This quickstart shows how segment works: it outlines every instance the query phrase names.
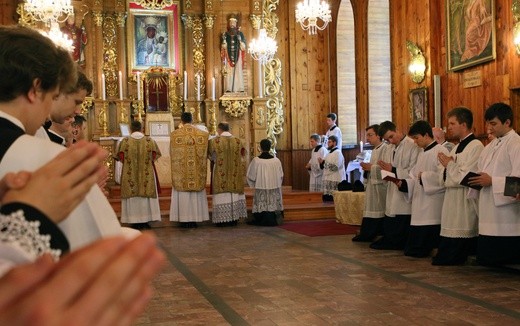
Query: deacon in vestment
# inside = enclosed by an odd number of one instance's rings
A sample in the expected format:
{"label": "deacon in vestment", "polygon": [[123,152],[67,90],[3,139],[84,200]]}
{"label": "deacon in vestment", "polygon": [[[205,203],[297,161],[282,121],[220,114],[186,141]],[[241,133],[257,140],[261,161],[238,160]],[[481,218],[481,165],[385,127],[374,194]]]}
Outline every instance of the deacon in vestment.
{"label": "deacon in vestment", "polygon": [[229,132],[230,128],[228,123],[222,122],[218,124],[217,130],[218,136],[209,141],[208,151],[210,159],[214,162],[212,177],[212,201],[213,205],[212,216],[212,222],[218,226],[232,226],[236,225],[240,219],[247,217],[247,212],[246,201],[244,191],[244,167],[243,162],[245,154],[245,150],[240,139],[234,136]]}
{"label": "deacon in vestment", "polygon": [[336,145],[341,151],[342,147],[342,133],[340,129],[336,124],[337,119],[337,115],[334,113],[329,113],[326,117],[326,121],[328,128],[326,132],[326,140],[323,141],[327,141],[330,136],[335,136],[337,140],[337,144]]}
{"label": "deacon in vestment", "polygon": [[323,159],[327,155],[328,151],[321,143],[321,137],[315,133],[310,136],[310,145],[312,149],[311,152],[311,157],[309,161],[305,166],[308,171],[310,176],[309,183],[309,191],[314,192],[323,192],[322,183],[323,171],[320,166],[319,158]]}
{"label": "deacon in vestment", "polygon": [[192,124],[192,114],[189,112],[183,112],[181,116],[182,127],[173,131],[170,136],[170,150],[172,177],[172,190],[170,210],[170,220],[180,222],[181,227],[193,228],[197,226],[197,222],[201,222],[209,220],[209,214],[206,190],[208,140],[209,133],[198,128]]}
{"label": "deacon in vestment", "polygon": [[495,139],[485,147],[479,158],[477,169],[480,176],[470,178],[470,184],[483,186],[479,195],[479,233],[477,251],[477,262],[484,265],[520,264],[520,202],[514,197],[504,195],[505,182],[506,176],[520,176],[520,137],[511,126],[513,120],[513,111],[509,105],[502,103],[494,103],[487,109],[484,116],[489,133],[494,135]]}
{"label": "deacon in vestment", "polygon": [[283,180],[283,172],[280,160],[269,153],[271,146],[271,141],[268,139],[263,139],[260,143],[262,153],[251,161],[247,171],[247,179],[249,186],[255,189],[253,200],[253,220],[247,222],[248,224],[266,226],[275,226],[283,224],[282,182]]}
{"label": "deacon in vestment", "polygon": [[446,188],[442,206],[440,239],[437,253],[432,260],[432,265],[459,265],[465,263],[468,256],[475,253],[478,233],[477,202],[467,196],[468,188],[459,183],[469,171],[476,171],[478,158],[484,146],[472,133],[473,117],[471,110],[464,107],[457,107],[448,112],[448,130],[451,136],[459,139],[460,141],[449,154],[439,153],[438,158],[442,166],[439,171],[424,171],[421,178],[425,187],[436,187],[440,185]]}
{"label": "deacon in vestment", "polygon": [[[411,203],[406,202],[406,194],[399,191],[397,185],[391,182],[387,182],[388,185],[386,197],[385,216],[383,223],[383,237],[369,245],[371,249],[394,250],[400,250],[404,249],[407,239],[411,216]],[[392,154],[392,158],[389,162],[381,160],[378,163],[382,170],[395,173],[397,179],[403,179],[408,177],[410,171],[416,163],[418,154],[420,150],[415,144],[413,140],[405,135],[396,128],[395,124],[389,121],[381,122],[378,133],[384,140],[395,146]]]}
{"label": "deacon in vestment", "polygon": [[393,145],[389,145],[384,142],[378,134],[379,125],[375,124],[366,128],[366,141],[373,146],[371,157],[369,163],[359,163],[364,171],[365,193],[365,198],[362,224],[358,235],[352,238],[352,241],[361,242],[372,242],[378,235],[382,235],[383,229],[383,222],[385,214],[385,204],[387,187],[387,183],[381,179],[381,167],[376,163],[379,161],[390,161]]}
{"label": "deacon in vestment", "polygon": [[[10,78],[0,78],[0,179],[7,173],[21,170],[34,171],[66,148],[46,140],[37,138],[33,136],[49,114],[54,101],[62,90],[67,90],[66,85],[76,85],[76,68],[69,54],[36,31],[25,28],[0,26],[0,50],[3,54],[0,60],[0,76],[10,76]],[[102,237],[122,234],[122,230],[113,209],[99,187],[94,186],[83,201],[58,226],[68,239],[71,251]]]}
{"label": "deacon in vestment", "polygon": [[342,152],[337,146],[337,140],[336,136],[330,136],[328,139],[327,144],[329,152],[324,158],[318,158],[322,170],[323,168],[323,176],[322,180],[323,186],[323,201],[333,201],[333,192],[338,190],[338,184],[347,178],[346,177],[344,159]]}
{"label": "deacon in vestment", "polygon": [[132,133],[129,137],[125,137],[121,142],[117,151],[119,160],[123,163],[121,178],[121,203],[122,207],[121,216],[121,222],[131,224],[133,228],[142,229],[149,229],[148,221],[161,221],[158,193],[157,178],[155,171],[154,162],[162,155],[155,141],[142,133],[142,124],[138,121],[133,121],[130,128]]}
{"label": "deacon in vestment", "polygon": [[431,185],[422,183],[422,174],[429,171],[438,172],[442,166],[438,159],[439,153],[448,154],[448,150],[434,140],[432,128],[428,122],[420,120],[412,125],[408,134],[420,149],[417,159],[417,163],[411,168],[409,176],[405,179],[398,183],[399,190],[407,193],[412,206],[410,227],[407,242],[404,249],[404,255],[421,258],[429,256],[434,248],[438,248],[440,233],[441,213],[444,196],[444,187],[441,185]]}

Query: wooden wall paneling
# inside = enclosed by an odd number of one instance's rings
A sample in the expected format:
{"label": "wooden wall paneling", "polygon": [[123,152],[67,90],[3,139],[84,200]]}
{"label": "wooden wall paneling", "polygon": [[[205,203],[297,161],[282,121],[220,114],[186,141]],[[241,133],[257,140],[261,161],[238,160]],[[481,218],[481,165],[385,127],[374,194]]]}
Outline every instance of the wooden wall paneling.
{"label": "wooden wall paneling", "polygon": [[18,1],[14,0],[1,0],[0,3],[0,25],[12,25],[17,23],[18,18],[16,12]]}
{"label": "wooden wall paneling", "polygon": [[292,185],[293,189],[298,190],[308,190],[309,184],[309,174],[305,167],[311,157],[311,153],[310,149],[306,150],[292,150],[292,161],[293,163],[292,168],[293,172],[292,177]]}
{"label": "wooden wall paneling", "polygon": [[277,151],[277,156],[280,160],[282,165],[283,173],[284,171],[283,185],[286,186],[291,186],[293,182],[293,176],[292,155],[292,151],[290,150],[279,150],[281,151]]}

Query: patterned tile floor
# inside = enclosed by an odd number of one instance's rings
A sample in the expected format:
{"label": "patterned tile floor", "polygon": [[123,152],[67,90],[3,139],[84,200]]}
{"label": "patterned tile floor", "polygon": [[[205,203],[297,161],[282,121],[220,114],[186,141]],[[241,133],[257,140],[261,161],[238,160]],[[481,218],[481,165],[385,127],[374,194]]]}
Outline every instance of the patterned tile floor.
{"label": "patterned tile floor", "polygon": [[520,274],[518,270],[496,269],[474,266],[439,267],[431,265],[429,259],[416,259],[404,256],[399,251],[374,251],[365,244],[351,242],[352,235],[342,236],[307,237],[278,228],[258,227],[241,224],[233,228],[218,228],[211,225],[204,225],[196,229],[183,229],[175,227],[153,228],[166,252],[169,264],[154,281],[155,295],[146,310],[138,320],[136,325],[403,325],[520,325]]}

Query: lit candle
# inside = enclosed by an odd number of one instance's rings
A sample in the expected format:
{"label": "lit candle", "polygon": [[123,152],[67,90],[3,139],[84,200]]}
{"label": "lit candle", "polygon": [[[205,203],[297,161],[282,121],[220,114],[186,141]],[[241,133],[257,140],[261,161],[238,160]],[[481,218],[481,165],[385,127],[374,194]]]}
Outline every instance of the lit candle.
{"label": "lit candle", "polygon": [[360,152],[363,152],[363,141],[360,141]]}
{"label": "lit candle", "polygon": [[123,87],[122,78],[122,73],[123,72],[119,71],[119,96],[120,100],[123,100],[123,89],[122,85]]}
{"label": "lit candle", "polygon": [[141,85],[140,74],[142,74],[138,71],[136,74],[137,78],[137,92],[138,100],[141,100]]}
{"label": "lit candle", "polygon": [[102,100],[106,100],[105,83],[105,76],[103,72],[102,75],[102,86],[101,84],[102,90]]}
{"label": "lit candle", "polygon": [[215,77],[212,77],[212,100],[215,101],[216,97],[216,92]]}
{"label": "lit candle", "polygon": [[197,74],[197,101],[200,101],[201,92],[199,91],[201,91],[200,88],[200,76],[201,75]]}
{"label": "lit candle", "polygon": [[187,73],[188,72],[184,71],[184,100],[187,100],[188,96],[188,86]]}

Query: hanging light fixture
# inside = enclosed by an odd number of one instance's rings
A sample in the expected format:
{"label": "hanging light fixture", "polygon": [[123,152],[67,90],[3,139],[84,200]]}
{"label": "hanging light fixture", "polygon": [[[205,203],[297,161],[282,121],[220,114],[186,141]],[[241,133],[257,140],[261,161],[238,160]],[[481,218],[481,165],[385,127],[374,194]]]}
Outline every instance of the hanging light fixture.
{"label": "hanging light fixture", "polygon": [[253,59],[258,61],[262,64],[266,64],[266,63],[273,58],[277,50],[277,44],[275,40],[267,35],[266,29],[262,28],[259,31],[259,35],[257,39],[253,39],[249,44],[248,51],[251,55]]}
{"label": "hanging light fixture", "polygon": [[73,41],[66,34],[62,33],[57,22],[52,22],[49,31],[45,32],[47,31],[40,30],[40,32],[44,35],[48,37],[57,45],[63,48],[69,52],[73,52],[74,48]]}
{"label": "hanging light fixture", "polygon": [[34,18],[39,21],[45,22],[49,27],[52,22],[62,23],[67,19],[69,15],[73,14],[73,7],[70,0],[26,0],[24,7],[26,11],[31,13]]}
{"label": "hanging light fixture", "polygon": [[[319,0],[303,0],[296,6],[296,20],[301,26],[303,30],[307,30],[310,35],[316,34],[318,30],[323,30],[327,27],[328,23],[332,21],[331,12],[328,2],[322,1],[320,4]],[[321,19],[322,24],[318,24]]]}

